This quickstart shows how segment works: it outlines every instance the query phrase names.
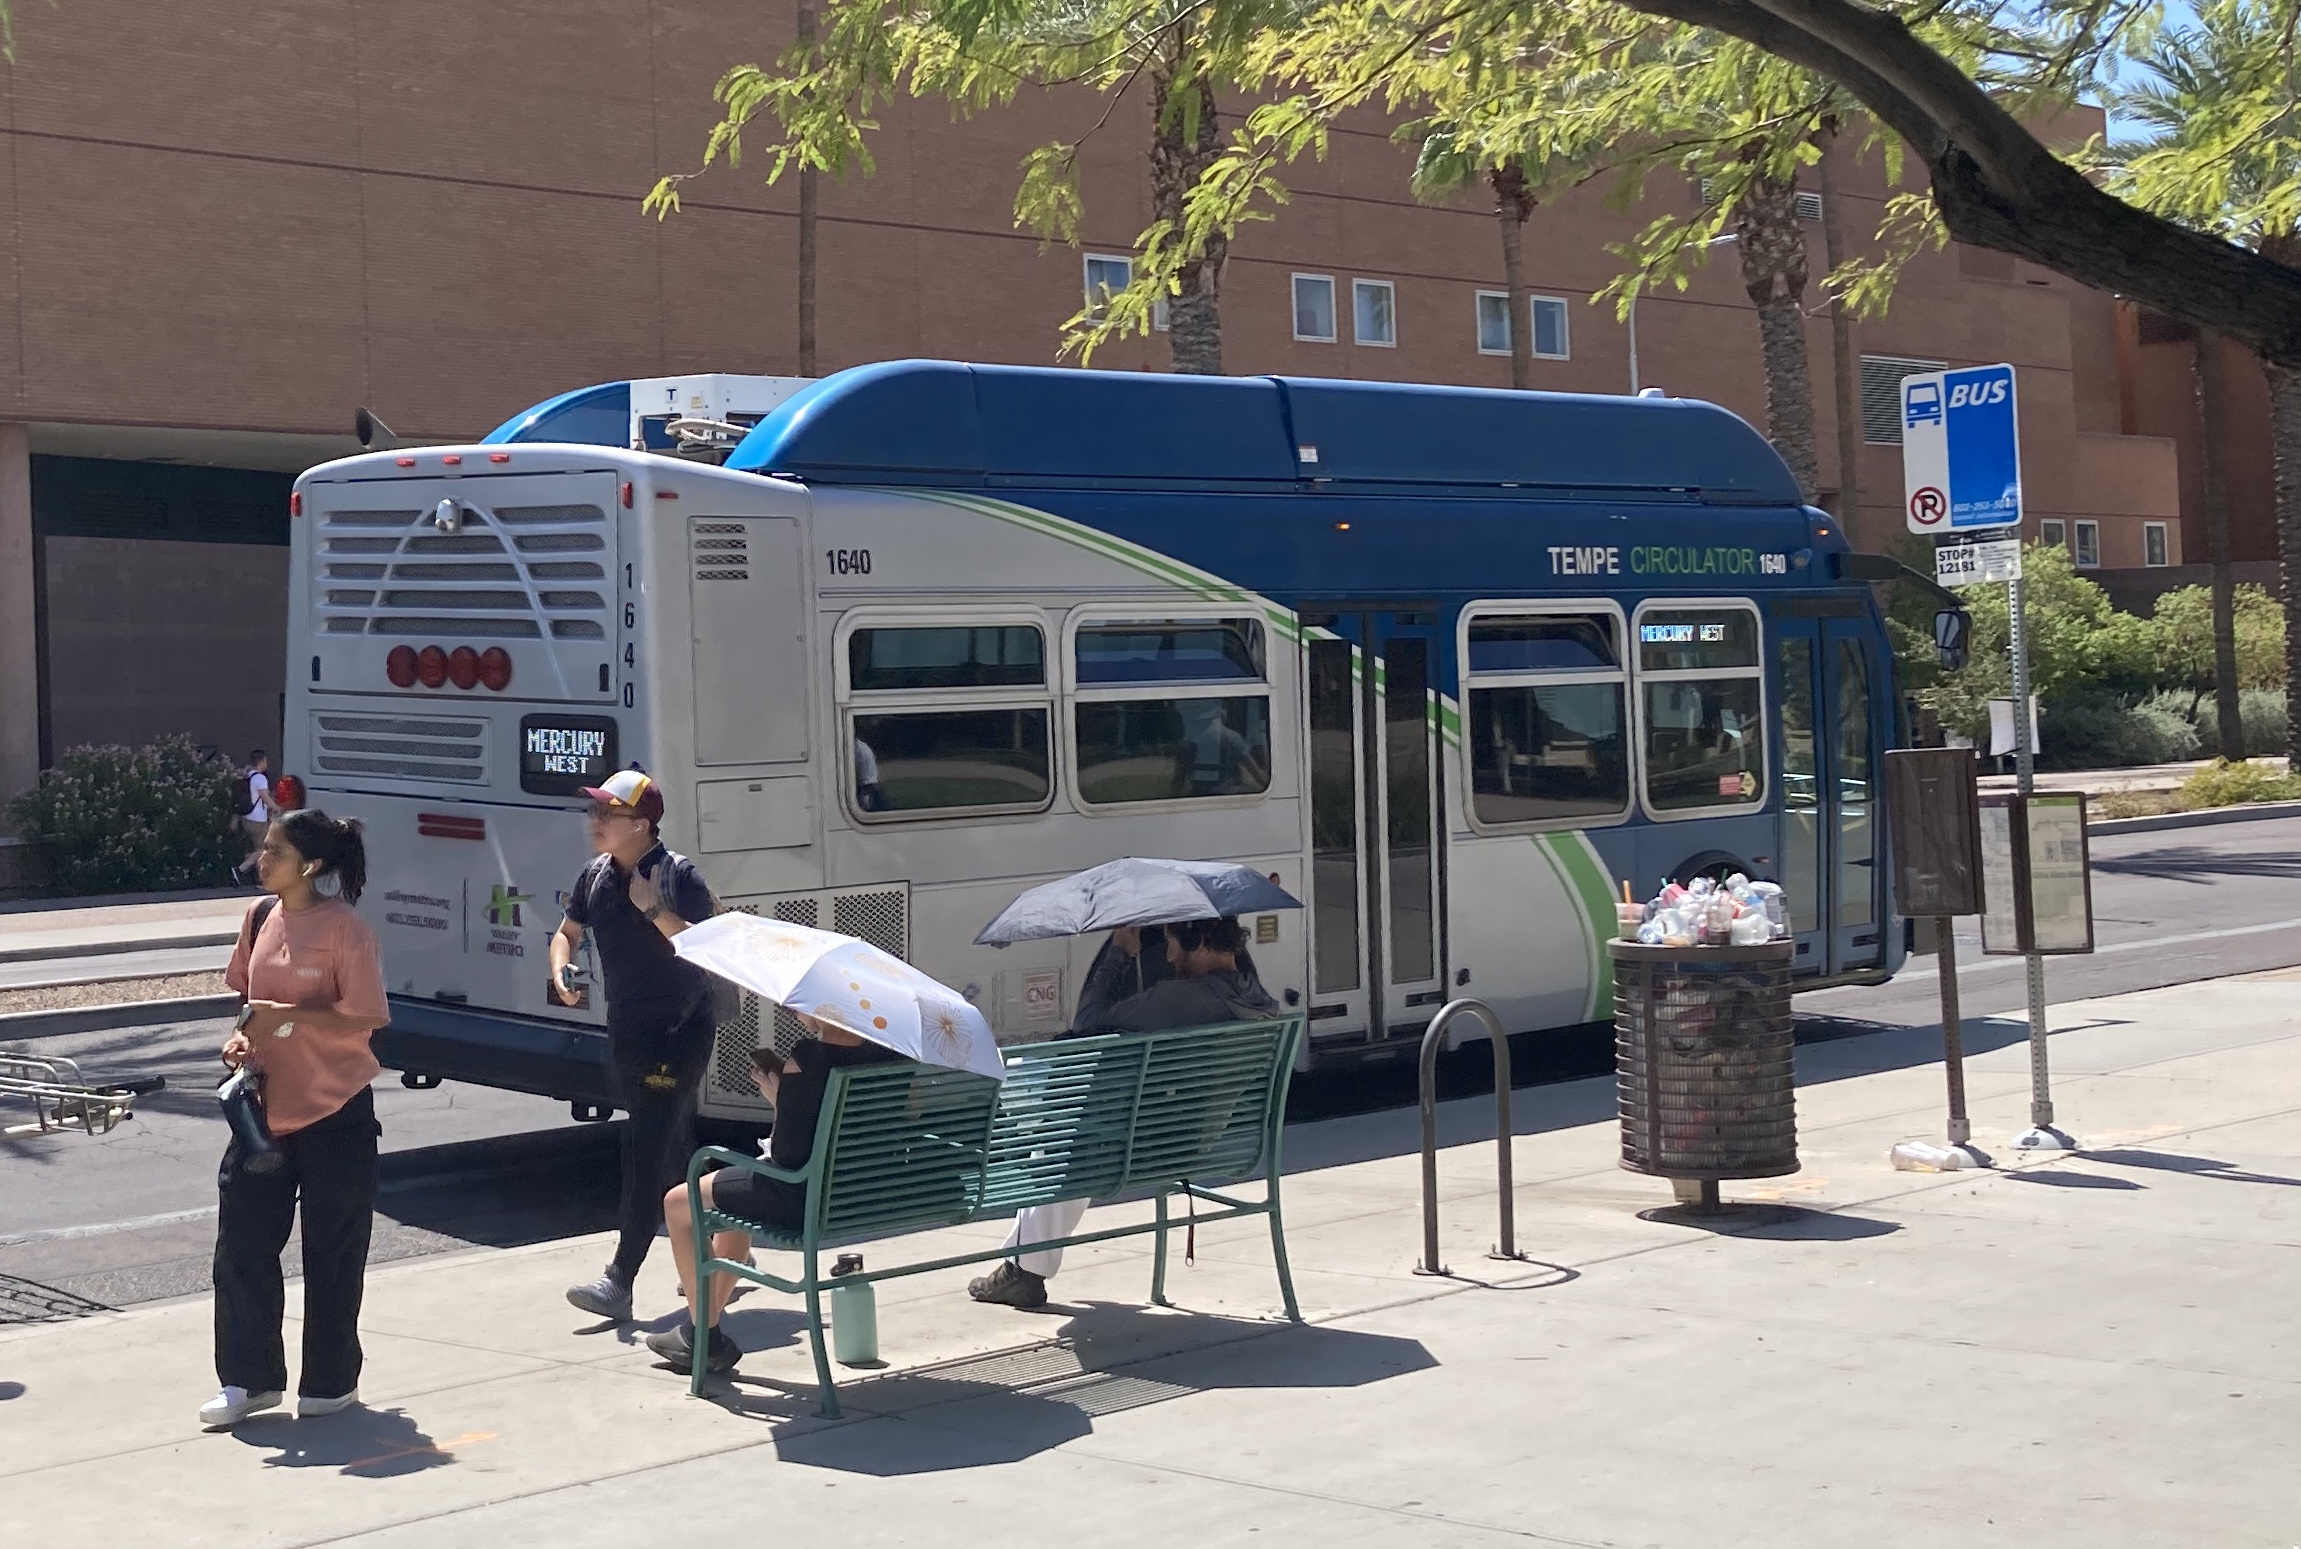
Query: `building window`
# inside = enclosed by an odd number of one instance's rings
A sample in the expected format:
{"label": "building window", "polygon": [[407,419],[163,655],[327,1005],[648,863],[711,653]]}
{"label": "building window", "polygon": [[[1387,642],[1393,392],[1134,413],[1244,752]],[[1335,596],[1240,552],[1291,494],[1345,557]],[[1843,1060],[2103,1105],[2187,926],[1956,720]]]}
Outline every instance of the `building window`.
{"label": "building window", "polygon": [[1252,618],[1097,622],[1080,627],[1074,645],[1078,700],[1074,714],[1079,799],[1091,805],[1259,796],[1271,779],[1270,703],[1262,627]]}
{"label": "building window", "polygon": [[1051,723],[1042,631],[1035,625],[938,624],[919,626],[857,628],[847,639],[848,729],[853,769],[852,811],[863,820],[1044,810],[1052,795]]}
{"label": "building window", "polygon": [[1568,303],[1562,298],[1536,296],[1529,299],[1533,327],[1532,336],[1532,356],[1542,359],[1565,360],[1570,358]]}
{"label": "building window", "polygon": [[1357,279],[1352,282],[1354,310],[1354,340],[1360,346],[1396,347],[1395,291],[1392,282]]}
{"label": "building window", "polygon": [[2164,522],[2146,522],[2143,529],[2145,565],[2149,567],[2165,567],[2169,565],[2169,545],[2168,524]]}
{"label": "building window", "polygon": [[1112,297],[1127,288],[1131,281],[1131,258],[1088,254],[1084,260],[1084,290],[1085,308],[1090,314],[1098,316],[1107,308]]}
{"label": "building window", "polygon": [[2099,525],[2096,521],[2079,520],[2075,523],[2073,559],[2077,568],[2097,568],[2100,564]]}
{"label": "building window", "polygon": [[1466,741],[1472,816],[1479,825],[1500,827],[1568,821],[1579,823],[1623,817],[1629,809],[1627,677],[1618,613],[1574,611],[1474,616],[1467,622],[1465,640],[1469,716]]}
{"label": "building window", "polygon": [[1334,280],[1328,276],[1297,274],[1292,277],[1294,330],[1294,338],[1301,341],[1333,343],[1337,337]]}
{"label": "building window", "polygon": [[1909,358],[1865,355],[1860,358],[1860,406],[1864,442],[1869,444],[1902,445],[1901,380],[1907,376],[1946,369],[1946,362]]}
{"label": "building window", "polygon": [[2062,520],[2047,519],[2040,522],[2040,541],[2042,545],[2066,546],[2066,525]]}
{"label": "building window", "polygon": [[1477,349],[1481,354],[1508,355],[1510,351],[1510,330],[1511,320],[1508,295],[1504,292],[1480,291],[1475,296]]}
{"label": "building window", "polygon": [[1766,740],[1762,710],[1762,675],[1757,614],[1745,604],[1645,608],[1637,615],[1638,664],[1644,727],[1645,801],[1656,814],[1755,808],[1766,800]]}

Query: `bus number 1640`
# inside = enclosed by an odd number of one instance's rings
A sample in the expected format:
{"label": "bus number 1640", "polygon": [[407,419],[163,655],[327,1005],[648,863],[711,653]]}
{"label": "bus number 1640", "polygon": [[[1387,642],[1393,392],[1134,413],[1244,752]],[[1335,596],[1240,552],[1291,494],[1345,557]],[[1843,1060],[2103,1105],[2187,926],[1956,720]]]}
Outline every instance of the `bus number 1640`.
{"label": "bus number 1640", "polygon": [[872,567],[872,558],[870,550],[866,549],[830,549],[825,551],[826,568],[829,573],[836,575],[870,575]]}

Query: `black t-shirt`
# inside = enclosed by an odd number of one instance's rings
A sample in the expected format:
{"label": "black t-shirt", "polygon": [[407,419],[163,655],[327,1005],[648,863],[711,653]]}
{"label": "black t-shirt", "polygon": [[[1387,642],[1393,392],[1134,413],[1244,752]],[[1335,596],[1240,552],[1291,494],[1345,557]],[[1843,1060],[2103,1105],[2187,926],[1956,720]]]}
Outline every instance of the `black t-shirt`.
{"label": "black t-shirt", "polygon": [[780,1081],[767,1159],[778,1168],[795,1171],[805,1167],[812,1154],[822,1104],[832,1071],[840,1067],[875,1064],[903,1059],[901,1054],[867,1042],[856,1045],[833,1045],[811,1037],[794,1048],[789,1059],[800,1067],[796,1072],[786,1071]]}
{"label": "black t-shirt", "polygon": [[[678,1023],[695,1011],[709,993],[705,972],[677,956],[670,941],[629,900],[630,873],[618,867],[610,855],[598,855],[579,876],[566,908],[566,918],[593,934],[610,1025]],[[713,915],[717,904],[699,870],[689,860],[658,843],[638,861],[639,869],[654,878],[664,906],[689,923],[699,923]]]}

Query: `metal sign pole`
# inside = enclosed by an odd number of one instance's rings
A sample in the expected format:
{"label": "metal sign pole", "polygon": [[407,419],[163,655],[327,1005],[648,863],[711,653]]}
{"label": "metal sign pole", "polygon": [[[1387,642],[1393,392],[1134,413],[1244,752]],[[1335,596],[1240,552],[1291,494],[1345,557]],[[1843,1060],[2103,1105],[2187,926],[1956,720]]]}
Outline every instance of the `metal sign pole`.
{"label": "metal sign pole", "polygon": [[[2047,1013],[2044,957],[2033,949],[2025,954],[2025,964],[2032,1082],[2031,1127],[2014,1140],[2016,1148],[2026,1150],[2073,1150],[2075,1142],[2054,1127],[2054,1111],[2050,1090]],[[2017,791],[2025,806],[2034,789],[2034,764],[2030,712],[2030,676],[2025,611],[2025,580],[2017,578],[2008,583],[2009,630],[2012,665]]]}
{"label": "metal sign pole", "polygon": [[1948,1100],[1947,1142],[1952,1147],[1969,1146],[1972,1136],[1968,1115],[1963,1066],[1962,1026],[1954,933],[1954,917],[1936,916],[1937,960],[1944,1042],[1944,1060]]}

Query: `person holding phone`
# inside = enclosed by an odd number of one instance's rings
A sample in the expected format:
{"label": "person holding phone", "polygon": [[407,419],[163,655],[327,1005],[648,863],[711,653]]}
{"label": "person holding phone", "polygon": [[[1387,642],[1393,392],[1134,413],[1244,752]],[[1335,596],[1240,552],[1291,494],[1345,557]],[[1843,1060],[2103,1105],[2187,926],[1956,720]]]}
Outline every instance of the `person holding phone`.
{"label": "person holding phone", "polygon": [[266,895],[251,905],[225,976],[246,1004],[221,1053],[225,1064],[260,1072],[265,1115],[276,1151],[252,1151],[235,1135],[218,1168],[219,1212],[213,1267],[216,1367],[222,1390],[199,1411],[202,1425],[221,1430],[282,1403],[286,1381],[282,1255],[301,1206],[304,1307],[298,1413],[306,1417],[336,1413],[357,1403],[363,1356],[357,1329],[377,1185],[378,1126],[370,1084],[380,1071],[369,1038],[390,1017],[377,937],[353,909],[365,881],[366,863],[359,825],[300,809],[272,821],[255,858],[256,873]]}
{"label": "person holding phone", "polygon": [[718,904],[695,864],[662,845],[659,830],[665,807],[659,786],[644,773],[628,769],[583,792],[593,802],[585,821],[595,857],[578,877],[550,948],[553,994],[564,1005],[575,1006],[583,995],[573,957],[590,935],[604,983],[611,1096],[625,1112],[617,1253],[599,1278],[566,1291],[570,1304],[597,1317],[626,1321],[632,1314],[632,1285],[655,1237],[665,1187],[685,1175],[700,1084],[711,1054],[716,1022],[712,984],[705,972],[675,955],[670,938],[718,912]]}

